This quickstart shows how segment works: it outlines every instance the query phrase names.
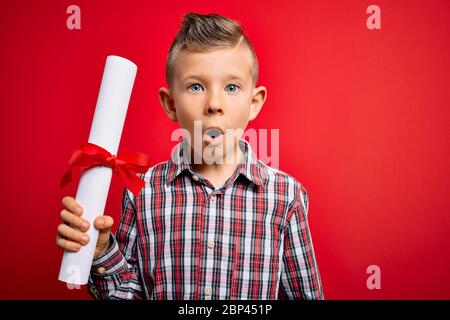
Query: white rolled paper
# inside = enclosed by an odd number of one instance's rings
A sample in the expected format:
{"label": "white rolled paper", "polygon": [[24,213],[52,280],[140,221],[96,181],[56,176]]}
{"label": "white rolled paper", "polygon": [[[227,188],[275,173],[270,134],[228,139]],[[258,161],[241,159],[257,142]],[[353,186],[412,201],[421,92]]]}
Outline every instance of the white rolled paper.
{"label": "white rolled paper", "polygon": [[[137,69],[134,63],[124,58],[117,56],[108,56],[106,62],[88,142],[101,146],[112,154],[117,154],[119,144]],[[59,275],[59,280],[71,284],[82,285],[88,282],[98,236],[98,230],[93,227],[93,223],[96,217],[103,214],[112,176],[112,169],[107,167],[94,167],[83,173],[80,179],[76,195],[76,200],[83,208],[83,218],[89,221],[91,226],[88,231],[90,242],[77,252],[64,252]]]}

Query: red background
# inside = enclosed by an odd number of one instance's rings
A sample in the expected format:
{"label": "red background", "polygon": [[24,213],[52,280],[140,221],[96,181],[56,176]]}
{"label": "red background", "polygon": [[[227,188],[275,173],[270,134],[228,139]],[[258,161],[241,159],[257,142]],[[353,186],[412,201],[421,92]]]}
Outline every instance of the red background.
{"label": "red background", "polygon": [[[86,290],[69,290],[57,279],[62,253],[54,244],[62,196],[75,194],[76,183],[63,190],[58,189],[59,180],[67,168],[68,156],[77,144],[87,141],[106,56],[110,54],[123,55],[138,64],[138,72],[124,128],[119,152],[142,151],[150,154],[155,162],[166,161],[175,142],[170,142],[170,133],[179,126],[166,119],[157,99],[157,89],[164,84],[164,66],[167,49],[179,26],[182,14],[190,11],[223,14],[242,22],[257,51],[260,63],[260,84],[268,87],[268,99],[260,115],[249,127],[257,129],[280,128],[280,169],[296,177],[308,189],[310,200],[309,220],[326,299],[450,299],[449,216],[449,137],[450,5],[449,1],[234,1],[75,1],[1,1],[0,6],[0,107],[1,175],[0,298],[43,299],[90,298]],[[119,220],[122,183],[114,177],[105,212]],[[381,7],[382,30],[368,30],[366,7],[375,3]],[[81,30],[68,30],[66,7],[75,3],[81,7]],[[373,264],[381,267],[381,290],[368,290],[366,268]]]}

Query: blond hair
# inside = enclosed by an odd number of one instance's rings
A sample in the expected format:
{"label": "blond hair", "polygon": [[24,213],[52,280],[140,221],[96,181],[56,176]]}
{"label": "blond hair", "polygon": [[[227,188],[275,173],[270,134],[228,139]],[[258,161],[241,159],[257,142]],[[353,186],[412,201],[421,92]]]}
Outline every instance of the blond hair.
{"label": "blond hair", "polygon": [[180,28],[170,47],[166,65],[166,81],[171,86],[174,75],[174,63],[176,55],[183,50],[198,52],[204,52],[215,49],[222,48],[231,47],[243,42],[247,45],[251,52],[253,57],[252,74],[253,83],[256,84],[258,76],[258,61],[253,47],[246,35],[244,34],[242,26],[238,22],[217,14],[205,14],[187,13],[184,17]]}

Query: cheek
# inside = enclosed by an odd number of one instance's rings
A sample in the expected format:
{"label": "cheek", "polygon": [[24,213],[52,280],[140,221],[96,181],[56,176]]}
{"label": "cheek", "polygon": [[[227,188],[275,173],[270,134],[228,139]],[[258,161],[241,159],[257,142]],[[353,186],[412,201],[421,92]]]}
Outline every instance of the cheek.
{"label": "cheek", "polygon": [[181,95],[176,98],[175,103],[176,110],[178,115],[184,117],[190,118],[198,116],[196,114],[202,110],[197,106],[200,106],[201,101],[199,101],[199,98],[191,95]]}
{"label": "cheek", "polygon": [[233,115],[238,118],[248,117],[249,113],[250,113],[251,103],[251,96],[247,95],[240,95],[238,96],[232,97],[228,104]]}

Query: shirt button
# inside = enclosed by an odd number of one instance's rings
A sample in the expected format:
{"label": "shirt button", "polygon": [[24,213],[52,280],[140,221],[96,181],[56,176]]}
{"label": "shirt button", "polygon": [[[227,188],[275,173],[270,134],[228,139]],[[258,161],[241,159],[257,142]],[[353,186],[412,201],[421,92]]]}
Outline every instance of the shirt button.
{"label": "shirt button", "polygon": [[200,178],[196,175],[194,175],[192,176],[193,180],[198,181],[199,179]]}
{"label": "shirt button", "polygon": [[206,286],[205,291],[206,296],[210,296],[212,292],[212,288],[211,287],[207,287]]}
{"label": "shirt button", "polygon": [[214,241],[208,241],[208,248],[212,249],[214,246]]}
{"label": "shirt button", "polygon": [[97,270],[98,273],[101,274],[105,274],[106,273],[106,269],[103,267],[99,267]]}
{"label": "shirt button", "polygon": [[214,202],[216,199],[216,195],[211,195],[210,200]]}

